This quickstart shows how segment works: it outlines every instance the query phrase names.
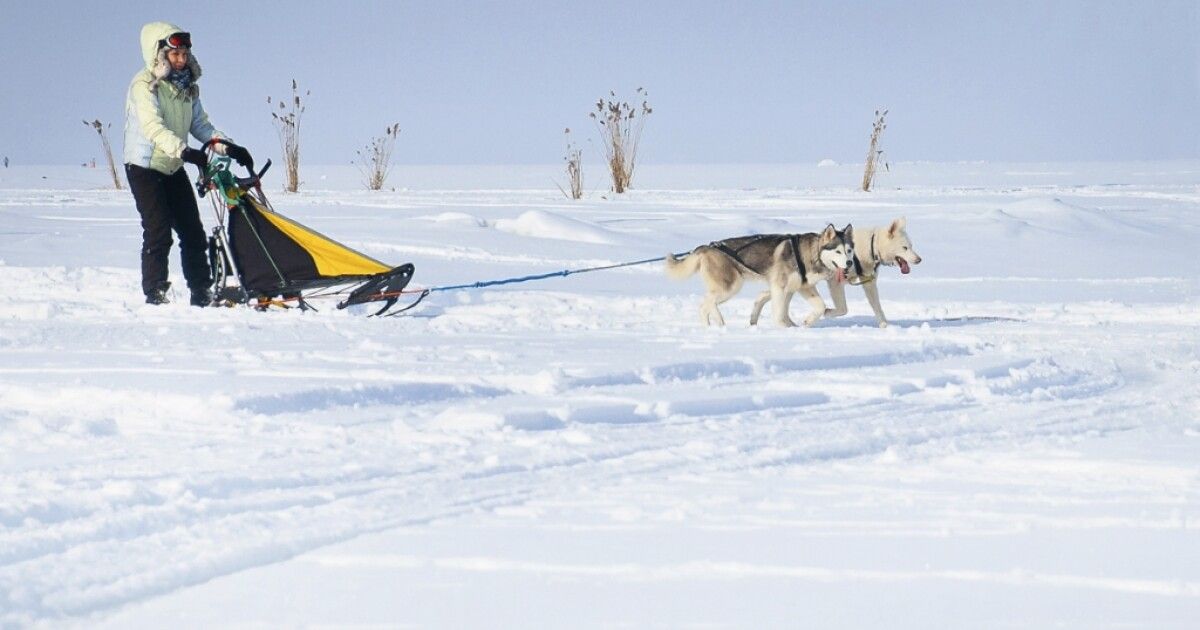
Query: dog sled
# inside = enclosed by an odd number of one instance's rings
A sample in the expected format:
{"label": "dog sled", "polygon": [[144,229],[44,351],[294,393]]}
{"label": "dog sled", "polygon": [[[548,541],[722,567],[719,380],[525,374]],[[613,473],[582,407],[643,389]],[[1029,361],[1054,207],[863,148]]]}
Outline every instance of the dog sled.
{"label": "dog sled", "polygon": [[237,177],[231,172],[231,158],[215,154],[215,146],[233,144],[215,137],[203,146],[209,163],[196,183],[198,194],[211,200],[217,223],[208,240],[209,263],[213,273],[212,304],[229,306],[250,304],[261,310],[277,307],[317,310],[310,301],[317,298],[339,298],[338,309],[360,304],[383,303],[371,316],[398,314],[415,306],[416,302],[396,311],[388,312],[398,302],[415,271],[413,264],[388,265],[329,238],[275,211],[262,190],[261,179],[271,165],[269,159],[256,174],[253,163],[246,165],[249,177]]}

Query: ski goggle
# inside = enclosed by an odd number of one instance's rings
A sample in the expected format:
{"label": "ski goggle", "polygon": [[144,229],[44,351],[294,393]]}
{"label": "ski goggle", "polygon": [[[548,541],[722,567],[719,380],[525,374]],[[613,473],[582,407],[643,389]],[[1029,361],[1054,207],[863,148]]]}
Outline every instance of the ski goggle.
{"label": "ski goggle", "polygon": [[190,33],[184,32],[176,32],[164,39],[159,41],[160,48],[165,47],[173,49],[186,48],[190,49],[192,44],[190,37]]}

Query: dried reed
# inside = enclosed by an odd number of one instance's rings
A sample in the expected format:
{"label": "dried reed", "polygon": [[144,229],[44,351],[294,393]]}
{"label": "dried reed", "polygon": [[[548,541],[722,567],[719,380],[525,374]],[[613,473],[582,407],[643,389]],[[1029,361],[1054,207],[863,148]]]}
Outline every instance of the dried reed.
{"label": "dried reed", "polygon": [[[113,157],[110,143],[107,137],[106,130],[111,127],[111,123],[106,125],[97,119],[91,122],[84,120],[83,124],[95,129],[101,140],[103,150],[107,160],[114,186],[118,190],[123,189],[117,174]],[[8,162],[6,156],[5,161],[5,168]]]}
{"label": "dried reed", "polygon": [[[634,171],[640,138],[646,119],[653,111],[645,99],[649,93],[639,86],[635,93],[643,99],[640,108],[616,99],[615,92],[610,91],[610,99],[600,98],[596,104],[596,111],[588,114],[595,121],[601,136],[615,193],[622,193],[630,187]],[[641,117],[635,116],[640,111]]]}
{"label": "dried reed", "polygon": [[[298,174],[300,155],[300,122],[305,109],[298,91],[297,81],[292,79],[292,98],[287,102],[280,100],[278,104],[280,112],[272,111],[271,115],[281,144],[287,181],[284,189],[289,192],[297,192],[300,184]],[[267,100],[268,104],[272,104],[272,98],[268,95]],[[311,92],[307,90],[303,96],[308,97]]]}
{"label": "dried reed", "polygon": [[362,150],[356,152],[358,160],[354,162],[363,175],[368,189],[373,190],[378,190],[382,189],[390,169],[391,157],[396,139],[400,131],[399,125],[396,123],[386,128],[382,136],[373,138],[369,144]]}
{"label": "dried reed", "polygon": [[863,192],[869,192],[876,174],[877,164],[882,162],[886,170],[890,170],[888,163],[884,160],[883,151],[878,148],[881,132],[887,128],[885,121],[888,110],[876,110],[872,133],[870,139],[869,149],[866,160],[865,170],[862,182],[862,188]]}
{"label": "dried reed", "polygon": [[582,159],[582,150],[573,144],[570,138],[571,129],[567,128],[564,132],[567,138],[565,162],[569,188],[569,192],[560,185],[556,184],[564,195],[571,199],[577,200],[582,198],[583,194]]}

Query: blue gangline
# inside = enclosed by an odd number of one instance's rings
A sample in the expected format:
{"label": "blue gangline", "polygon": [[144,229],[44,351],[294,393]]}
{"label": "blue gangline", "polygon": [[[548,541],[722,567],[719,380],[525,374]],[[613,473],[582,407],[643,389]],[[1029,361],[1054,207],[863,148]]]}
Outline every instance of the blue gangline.
{"label": "blue gangline", "polygon": [[546,273],[502,279],[483,281],[465,284],[426,288],[427,293],[455,290],[483,288],[493,286],[519,283],[557,277],[563,277],[574,274],[645,264],[664,260],[662,256],[658,257],[610,265],[576,269],[567,269]]}

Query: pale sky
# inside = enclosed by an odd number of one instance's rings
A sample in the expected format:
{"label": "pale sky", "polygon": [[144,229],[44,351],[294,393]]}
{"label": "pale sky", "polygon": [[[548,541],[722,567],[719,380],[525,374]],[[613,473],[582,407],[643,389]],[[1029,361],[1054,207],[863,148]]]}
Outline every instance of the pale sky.
{"label": "pale sky", "polygon": [[100,157],[96,135],[80,123],[83,118],[111,121],[114,150],[120,160],[125,88],[142,63],[137,37],[143,22],[173,21],[192,33],[196,55],[203,66],[202,99],[216,125],[262,158],[280,154],[265,97],[288,95],[292,78],[312,92],[302,126],[304,160],[314,164],[348,164],[359,149],[394,121],[402,127],[394,158],[400,164],[484,164],[555,163],[563,160],[563,129],[570,126],[593,162],[599,157],[596,132],[587,116],[597,98],[613,90],[624,97],[643,86],[655,111],[644,128],[641,163],[862,161],[875,108],[890,109],[883,145],[891,160],[1092,161],[1200,158],[1200,1],[868,2],[359,2],[40,2],[0,0],[0,153],[21,164],[70,164]]}

